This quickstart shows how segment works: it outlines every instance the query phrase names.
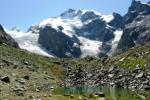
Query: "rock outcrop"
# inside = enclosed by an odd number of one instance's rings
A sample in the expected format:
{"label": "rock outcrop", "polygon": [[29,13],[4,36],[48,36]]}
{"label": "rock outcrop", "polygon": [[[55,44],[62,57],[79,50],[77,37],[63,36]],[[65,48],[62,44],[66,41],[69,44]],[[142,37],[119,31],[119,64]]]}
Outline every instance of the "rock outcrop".
{"label": "rock outcrop", "polygon": [[150,42],[150,5],[147,3],[148,4],[144,4],[139,1],[137,1],[133,0],[131,6],[129,8],[128,13],[124,16],[123,20],[123,24],[122,26],[123,30],[123,34],[118,46],[119,49],[126,50],[129,48],[133,47],[138,44],[143,45],[149,42]]}
{"label": "rock outcrop", "polygon": [[1,25],[0,26],[0,44],[6,44],[14,47],[19,48],[18,44],[17,43],[11,36],[6,33]]}
{"label": "rock outcrop", "polygon": [[49,51],[53,54],[58,57],[79,57],[81,54],[80,48],[77,46],[79,43],[79,41],[75,36],[71,38],[63,33],[63,32],[55,30],[55,29],[50,26],[46,26],[44,29],[40,30],[40,31],[39,35],[40,34],[38,42]]}

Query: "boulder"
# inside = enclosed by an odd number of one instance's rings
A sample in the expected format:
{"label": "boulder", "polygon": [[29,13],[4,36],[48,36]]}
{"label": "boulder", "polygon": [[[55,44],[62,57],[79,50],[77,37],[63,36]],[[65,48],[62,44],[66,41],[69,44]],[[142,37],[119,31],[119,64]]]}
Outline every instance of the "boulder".
{"label": "boulder", "polygon": [[1,81],[6,83],[10,83],[10,78],[7,76],[2,76],[1,79]]}

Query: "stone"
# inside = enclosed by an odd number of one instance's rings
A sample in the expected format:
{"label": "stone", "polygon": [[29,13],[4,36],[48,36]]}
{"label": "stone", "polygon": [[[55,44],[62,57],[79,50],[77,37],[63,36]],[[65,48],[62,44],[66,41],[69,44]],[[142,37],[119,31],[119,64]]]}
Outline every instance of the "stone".
{"label": "stone", "polygon": [[146,97],[140,94],[137,95],[143,100],[146,100]]}
{"label": "stone", "polygon": [[102,92],[98,92],[94,94],[97,96],[100,97],[105,97],[105,94]]}
{"label": "stone", "polygon": [[49,88],[52,90],[55,88],[52,86]]}
{"label": "stone", "polygon": [[74,98],[74,95],[70,95],[70,98]]}
{"label": "stone", "polygon": [[150,86],[146,85],[144,85],[140,88],[146,90],[150,90]]}
{"label": "stone", "polygon": [[111,67],[108,71],[109,73],[113,71],[114,69],[114,67]]}
{"label": "stone", "polygon": [[10,78],[7,76],[2,76],[1,79],[1,81],[6,83],[10,83]]}
{"label": "stone", "polygon": [[43,94],[43,97],[47,97],[46,93],[44,96]]}
{"label": "stone", "polygon": [[15,73],[11,73],[13,74],[11,75],[15,77],[17,75]]}
{"label": "stone", "polygon": [[40,90],[38,89],[36,89],[36,92],[40,92]]}
{"label": "stone", "polygon": [[24,79],[29,80],[31,78],[27,75],[23,77]]}
{"label": "stone", "polygon": [[23,63],[26,65],[30,65],[30,62],[26,60],[23,60]]}
{"label": "stone", "polygon": [[116,83],[112,82],[111,81],[110,86],[114,86],[115,84]]}
{"label": "stone", "polygon": [[124,61],[125,57],[124,57],[119,60],[120,62]]}
{"label": "stone", "polygon": [[114,76],[114,74],[109,74],[108,76],[109,78],[113,78]]}
{"label": "stone", "polygon": [[34,96],[30,95],[29,97],[30,99],[34,98]]}
{"label": "stone", "polygon": [[135,78],[142,78],[144,76],[144,72],[141,72],[141,73],[135,76]]}
{"label": "stone", "polygon": [[82,100],[82,97],[80,96],[79,95],[78,100]]}
{"label": "stone", "polygon": [[64,96],[70,96],[70,94],[64,94]]}
{"label": "stone", "polygon": [[26,80],[22,78],[20,79],[15,80],[21,84],[25,84],[26,82]]}

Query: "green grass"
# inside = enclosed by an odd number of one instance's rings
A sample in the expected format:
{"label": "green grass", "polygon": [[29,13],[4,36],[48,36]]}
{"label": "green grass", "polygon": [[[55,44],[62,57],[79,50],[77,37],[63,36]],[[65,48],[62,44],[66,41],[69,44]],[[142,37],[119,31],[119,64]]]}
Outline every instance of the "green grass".
{"label": "green grass", "polygon": [[[107,61],[107,65],[109,65],[107,66],[114,65],[125,68],[130,68],[128,67],[133,68],[135,68],[138,63],[143,69],[145,66],[145,65],[149,66],[150,64],[150,46],[138,46],[133,48],[132,48],[125,52],[112,58],[111,59],[108,63]],[[149,53],[145,53],[148,51],[149,51]],[[121,60],[122,58],[122,62]]]}

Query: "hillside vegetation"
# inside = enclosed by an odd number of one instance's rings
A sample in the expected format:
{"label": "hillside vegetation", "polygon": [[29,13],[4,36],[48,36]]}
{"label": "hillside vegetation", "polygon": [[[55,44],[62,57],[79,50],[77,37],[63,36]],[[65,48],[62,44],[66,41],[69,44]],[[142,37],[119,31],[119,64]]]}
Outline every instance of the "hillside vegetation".
{"label": "hillside vegetation", "polygon": [[64,86],[66,84],[65,82],[68,77],[67,74],[67,68],[71,68],[72,72],[77,72],[80,68],[84,70],[84,72],[88,73],[96,71],[96,70],[104,67],[105,68],[109,70],[112,66],[116,66],[124,69],[134,69],[138,66],[139,66],[144,69],[149,69],[150,63],[150,47],[149,45],[145,46],[137,46],[133,48],[126,52],[111,58],[109,57],[101,58],[101,59],[89,57],[85,58],[71,59],[50,58],[27,52],[27,51],[16,48],[14,48],[4,44],[0,44],[0,75],[1,79],[0,84],[0,94],[1,92],[0,100],[6,100],[4,99],[13,100],[22,100],[26,99],[29,100],[35,98],[43,98],[43,100],[48,100],[48,98],[53,98],[53,100],[66,99],[66,97],[58,95],[51,95],[53,94],[52,89],[55,88]]}

